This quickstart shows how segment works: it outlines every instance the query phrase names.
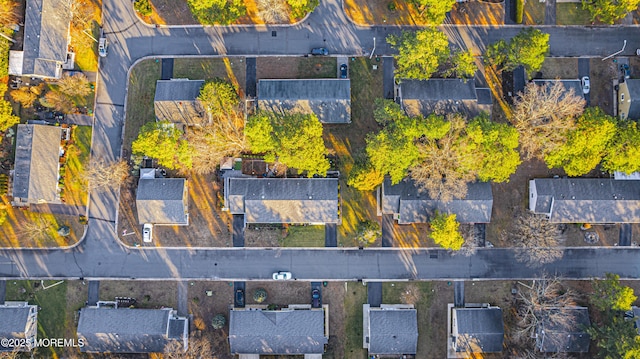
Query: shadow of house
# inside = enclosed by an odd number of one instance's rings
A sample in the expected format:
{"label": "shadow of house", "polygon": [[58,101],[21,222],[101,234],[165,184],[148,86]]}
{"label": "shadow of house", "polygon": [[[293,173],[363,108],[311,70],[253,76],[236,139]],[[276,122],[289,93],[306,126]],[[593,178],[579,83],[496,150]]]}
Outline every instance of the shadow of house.
{"label": "shadow of house", "polygon": [[338,178],[240,178],[225,178],[224,194],[225,208],[233,214],[244,214],[245,223],[277,223],[300,224],[315,224],[340,223],[338,184]]}
{"label": "shadow of house", "polygon": [[84,340],[84,346],[80,348],[81,352],[94,353],[162,353],[168,345],[178,342],[185,351],[188,345],[188,318],[178,317],[176,311],[171,308],[155,309],[137,309],[105,307],[99,306],[104,302],[98,302],[98,307],[86,307],[81,309],[78,323],[77,334],[78,340]]}
{"label": "shadow of house", "polygon": [[351,96],[349,79],[287,79],[277,80],[261,79],[258,83],[257,94],[258,99],[257,103],[258,109],[280,113],[285,112],[290,112],[308,114],[314,113],[321,123],[335,124],[351,122]]}
{"label": "shadow of house", "polygon": [[368,349],[368,355],[384,355],[385,358],[390,357],[404,358],[408,355],[415,355],[417,351],[418,334],[417,319],[417,310],[411,305],[387,305],[383,304],[378,308],[373,308],[368,304],[364,304],[363,307],[364,328],[363,333],[363,348]]}
{"label": "shadow of house", "polygon": [[448,306],[449,329],[448,358],[466,358],[469,354],[496,353],[502,352],[504,337],[504,327],[501,308],[488,305],[484,305],[477,307],[471,307],[457,308],[450,304]]}
{"label": "shadow of house", "polygon": [[573,178],[546,178],[544,179],[534,179],[529,181],[529,209],[536,214],[545,214],[551,223],[586,223],[595,224],[618,223],[640,223],[640,180],[629,180]]}
{"label": "shadow of house", "polygon": [[148,223],[156,225],[188,225],[189,221],[188,208],[188,183],[186,179],[182,178],[147,178],[141,177],[138,184],[136,199],[136,205],[139,224],[143,224]]}
{"label": "shadow of house", "polygon": [[457,220],[461,223],[490,223],[493,201],[491,185],[485,182],[468,183],[467,196],[461,199],[454,199],[448,202],[432,199],[426,191],[422,192],[411,178],[406,178],[392,186],[390,178],[386,177],[381,187],[378,191],[377,197],[380,214],[392,214],[399,224],[428,223],[438,211],[442,213],[455,214]]}
{"label": "shadow of house", "polygon": [[229,341],[231,354],[276,355],[322,355],[328,342],[328,306],[324,305],[324,309],[311,309],[309,305],[290,305],[289,307],[281,310],[242,309],[238,308],[230,310],[229,329]]}
{"label": "shadow of house", "polygon": [[627,79],[623,82],[618,84],[617,99],[618,107],[617,105],[618,113],[618,117],[621,119],[631,119],[636,120],[640,119],[640,79]]}
{"label": "shadow of house", "polygon": [[[536,349],[544,353],[585,353],[589,351],[591,337],[585,331],[591,324],[587,307],[574,307],[572,308],[553,308],[545,310],[542,314],[542,319],[536,327]],[[558,316],[556,315],[561,311],[563,312]]]}
{"label": "shadow of house", "polygon": [[487,88],[476,88],[474,80],[465,81],[461,79],[440,79],[418,80],[401,79],[396,88],[396,93],[398,96],[398,101],[408,116],[414,117],[419,115],[426,116],[432,113],[443,115],[450,113],[462,113],[471,118],[483,113],[491,114],[492,100],[491,91]]}
{"label": "shadow of house", "polygon": [[38,326],[37,321],[38,305],[30,305],[26,302],[14,302],[8,301],[0,306],[0,337],[4,339],[15,339],[20,341],[24,340],[25,346],[20,348],[4,346],[0,343],[0,352],[8,352],[16,350],[23,351],[29,351],[33,349],[36,343]]}
{"label": "shadow of house", "polygon": [[208,117],[204,108],[198,99],[201,87],[205,84],[205,80],[173,79],[171,80],[157,80],[156,89],[154,100],[154,108],[156,117],[158,121],[167,121],[175,124],[191,126],[203,124]]}
{"label": "shadow of house", "polygon": [[26,0],[23,51],[10,51],[9,75],[27,76],[45,78],[61,78],[62,66],[66,61],[70,35],[71,12],[65,4],[66,0]]}
{"label": "shadow of house", "polygon": [[19,124],[17,132],[14,171],[12,185],[13,205],[22,206],[40,203],[60,203],[60,192],[58,186],[60,164],[62,131],[60,127],[52,126],[28,124]]}

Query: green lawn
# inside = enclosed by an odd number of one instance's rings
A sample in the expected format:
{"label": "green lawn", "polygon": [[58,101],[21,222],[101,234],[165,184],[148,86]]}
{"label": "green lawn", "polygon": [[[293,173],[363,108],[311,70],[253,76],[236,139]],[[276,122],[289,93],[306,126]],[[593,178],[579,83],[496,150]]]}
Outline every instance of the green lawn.
{"label": "green lawn", "polygon": [[335,58],[323,57],[310,57],[308,58],[303,58],[299,61],[298,66],[298,73],[300,78],[335,78],[337,74],[337,63]]}
{"label": "green lawn", "polygon": [[220,78],[229,81],[244,91],[245,81],[246,65],[243,57],[233,57],[229,58],[176,58],[174,61],[173,78],[187,78],[193,80],[208,80],[216,78]]}
{"label": "green lawn", "polygon": [[92,130],[92,126],[78,126],[72,129],[72,138],[67,150],[67,159],[64,168],[64,197],[65,203],[72,205],[87,206],[87,194],[84,182],[81,178],[84,168],[89,164]]}
{"label": "green lawn", "polygon": [[591,19],[589,11],[582,9],[581,3],[556,3],[556,25],[586,25],[591,24]]}
{"label": "green lawn", "polygon": [[[67,288],[67,281],[53,287],[44,290],[40,281],[14,281],[8,280],[6,287],[6,300],[17,301],[26,301],[30,304],[37,304],[40,308],[38,314],[38,338],[65,338],[65,328],[67,312],[67,302],[66,298]],[[43,348],[38,350],[36,357],[42,357],[53,356],[53,349],[47,349]],[[48,287],[59,281],[44,281],[44,285]]]}
{"label": "green lawn", "polygon": [[289,226],[286,238],[281,241],[281,247],[325,247],[325,228],[323,225],[317,226],[309,225],[307,226]]}
{"label": "green lawn", "polygon": [[161,73],[161,60],[148,59],[138,63],[133,69],[130,76],[127,102],[125,128],[123,148],[130,153],[132,141],[137,137],[140,127],[146,123],[155,120],[154,101],[156,81],[160,79]]}
{"label": "green lawn", "polygon": [[339,338],[339,340],[344,340],[345,352],[345,357],[351,359],[363,359],[367,358],[367,351],[362,347],[363,337],[363,306],[367,301],[367,287],[357,282],[348,282],[345,296],[344,305],[345,317],[344,315],[346,339]]}

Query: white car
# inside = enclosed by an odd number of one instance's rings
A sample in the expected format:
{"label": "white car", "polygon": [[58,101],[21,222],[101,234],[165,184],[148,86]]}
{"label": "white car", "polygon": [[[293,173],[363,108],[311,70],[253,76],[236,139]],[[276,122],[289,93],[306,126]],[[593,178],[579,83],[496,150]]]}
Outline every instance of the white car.
{"label": "white car", "polygon": [[143,225],[143,242],[148,243],[152,242],[152,237],[153,225],[149,223],[147,223]]}
{"label": "white car", "polygon": [[107,56],[107,52],[108,44],[107,40],[105,37],[101,37],[99,40],[98,53],[100,57],[105,57]]}
{"label": "white car", "polygon": [[273,273],[273,277],[272,275],[273,280],[289,280],[293,277],[292,276],[291,272],[280,271]]}
{"label": "white car", "polygon": [[582,86],[583,92],[584,94],[588,94],[590,91],[590,79],[588,76],[584,76],[582,79]]}

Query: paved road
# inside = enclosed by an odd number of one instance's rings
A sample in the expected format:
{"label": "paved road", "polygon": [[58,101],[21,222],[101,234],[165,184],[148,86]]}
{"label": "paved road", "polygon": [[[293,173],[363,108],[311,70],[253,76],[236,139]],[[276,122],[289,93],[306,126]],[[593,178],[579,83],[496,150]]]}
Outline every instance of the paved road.
{"label": "paved road", "polygon": [[[567,249],[563,261],[535,269],[526,268],[516,262],[513,249],[480,250],[474,257],[450,256],[444,251],[384,249],[353,250],[321,249],[305,250],[283,249],[187,249],[179,250],[129,249],[119,244],[115,231],[119,195],[116,191],[104,190],[91,193],[89,203],[89,228],[83,241],[76,249],[60,250],[0,250],[0,278],[67,278],[218,279],[230,280],[247,278],[254,280],[268,279],[274,270],[284,268],[292,271],[298,280],[391,279],[420,279],[526,278],[537,277],[542,273],[556,273],[572,278],[600,277],[606,272],[616,272],[624,278],[638,278],[640,254],[635,248]],[[135,16],[128,1],[104,0],[103,5],[103,22],[106,35],[110,42],[109,55],[100,61],[91,155],[92,161],[115,161],[120,157],[129,67],[145,56],[163,57],[217,55],[304,55],[313,47],[326,46],[332,54],[361,55],[370,53],[373,47],[373,37],[377,38],[375,55],[391,55],[393,51],[382,39],[391,34],[399,34],[402,28],[395,26],[358,27],[346,19],[339,0],[324,0],[307,20],[293,27],[266,26],[187,28],[156,28],[145,26]],[[550,56],[603,56],[618,50],[624,38],[629,41],[624,55],[631,55],[640,42],[640,32],[621,27],[543,27],[543,31],[550,33]],[[513,37],[522,27],[442,26],[452,43],[479,53],[488,44],[500,39]],[[276,37],[271,36],[273,30],[278,32]]]}

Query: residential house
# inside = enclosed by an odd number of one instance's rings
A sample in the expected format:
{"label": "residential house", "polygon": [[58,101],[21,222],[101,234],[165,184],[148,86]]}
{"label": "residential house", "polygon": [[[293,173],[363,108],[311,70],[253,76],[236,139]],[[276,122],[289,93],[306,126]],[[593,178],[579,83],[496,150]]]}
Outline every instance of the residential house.
{"label": "residential house", "polygon": [[387,305],[383,304],[379,307],[372,307],[368,304],[363,304],[363,311],[364,324],[363,337],[363,347],[368,350],[368,355],[383,355],[386,357],[397,357],[401,358],[405,355],[415,355],[417,351],[418,334],[417,317],[417,311],[413,305]]}
{"label": "residential house", "polygon": [[476,116],[483,112],[491,114],[492,100],[490,89],[486,88],[477,88],[473,79],[468,80],[456,79],[438,79],[434,78],[427,80],[417,80],[401,79],[396,88],[396,92],[399,102],[406,113],[412,117],[421,115],[426,116],[432,113],[441,114],[446,114],[456,112],[463,113],[470,117]]}
{"label": "residential house", "polygon": [[60,78],[62,73],[62,66],[67,60],[68,47],[70,39],[70,23],[72,14],[67,5],[65,0],[26,0],[23,51],[10,51],[10,75],[27,76],[45,78]]}
{"label": "residential house", "polygon": [[148,223],[156,225],[188,225],[189,221],[188,208],[188,183],[186,179],[182,178],[155,178],[153,174],[142,174],[141,170],[141,177],[139,180],[136,198],[136,205],[139,223],[142,224]]}
{"label": "residential house", "polygon": [[205,84],[204,80],[174,79],[170,80],[158,80],[156,84],[156,90],[154,100],[154,108],[156,117],[158,121],[168,121],[175,124],[191,126],[203,124],[209,118],[205,110],[198,99],[201,87]]}
{"label": "residential house", "polygon": [[640,223],[640,180],[621,180],[597,178],[545,178],[529,180],[529,209],[536,214],[545,214],[551,223],[587,223],[594,224],[617,223]]}
{"label": "residential house", "polygon": [[[23,340],[26,345],[18,349],[20,351],[27,351],[34,348],[37,337],[37,329],[38,331],[37,321],[38,305],[30,305],[26,302],[12,302],[8,301],[0,305],[0,338]],[[15,347],[9,347],[5,346],[0,343],[0,352],[17,350]]]}
{"label": "residential house", "polygon": [[459,308],[453,306],[453,304],[448,304],[448,311],[449,334],[448,351],[448,358],[463,358],[470,354],[491,353],[497,353],[502,351],[504,338],[504,328],[501,308],[492,306],[486,304],[475,307],[470,306]]}
{"label": "residential house", "polygon": [[377,195],[378,203],[378,209],[381,214],[393,214],[399,224],[428,223],[436,212],[456,214],[457,220],[461,223],[490,223],[491,217],[493,200],[491,187],[489,183],[481,182],[469,183],[466,196],[460,199],[454,199],[448,202],[431,198],[426,191],[421,191],[412,178],[406,178],[392,186],[390,178],[386,177]]}
{"label": "residential house", "polygon": [[640,119],[640,79],[625,79],[625,81],[618,84],[617,87],[617,101],[618,117],[621,119],[631,119],[636,120]]}
{"label": "residential house", "polygon": [[351,123],[351,96],[349,79],[262,79],[258,81],[257,92],[257,109],[278,112],[294,112],[308,114],[314,113],[321,123],[329,124],[346,123]]}
{"label": "residential house", "polygon": [[578,79],[533,79],[533,83],[539,86],[545,86],[549,88],[553,86],[557,83],[561,83],[564,88],[566,93],[573,91],[574,96],[584,97],[582,85],[581,81]]}
{"label": "residential house", "polygon": [[310,356],[323,354],[325,346],[328,342],[328,308],[320,309],[310,309],[310,305],[291,305],[283,310],[241,309],[237,308],[230,310],[229,323],[229,341],[231,354],[244,355],[301,355]]}
{"label": "residential house", "polygon": [[232,214],[244,214],[245,223],[268,223],[315,224],[340,223],[338,184],[338,178],[246,178],[232,177],[225,179],[224,194],[225,210],[229,210]]}
{"label": "residential house", "polygon": [[[542,317],[536,328],[535,341],[536,339],[536,349],[545,353],[585,353],[589,351],[591,337],[585,330],[591,326],[587,307],[573,307],[569,308],[555,308],[547,309],[541,313]],[[560,320],[552,319],[554,318],[564,318]]]}
{"label": "residential house", "polygon": [[14,169],[13,176],[13,204],[19,206],[41,203],[60,203],[60,198],[58,186],[60,157],[62,153],[61,143],[62,137],[62,131],[60,127],[34,124],[20,124],[17,131]]}
{"label": "residential house", "polygon": [[98,306],[92,307],[85,307],[80,310],[77,332],[78,341],[84,341],[84,346],[80,348],[81,352],[98,353],[162,353],[168,345],[186,350],[188,345],[188,318],[177,316],[176,311],[171,308],[153,309],[137,309],[110,307],[103,306],[104,302],[98,302]]}

